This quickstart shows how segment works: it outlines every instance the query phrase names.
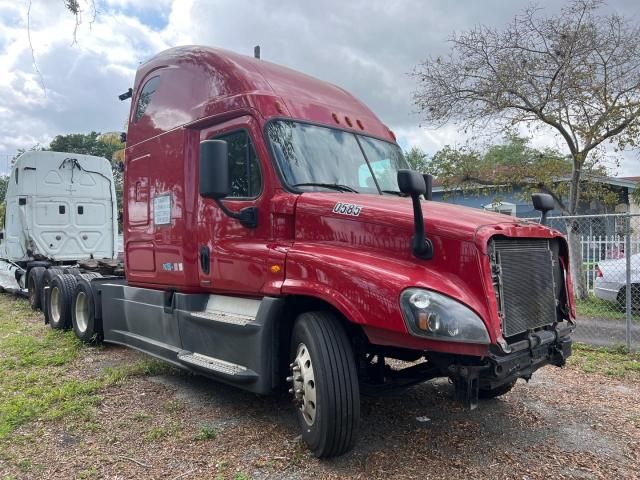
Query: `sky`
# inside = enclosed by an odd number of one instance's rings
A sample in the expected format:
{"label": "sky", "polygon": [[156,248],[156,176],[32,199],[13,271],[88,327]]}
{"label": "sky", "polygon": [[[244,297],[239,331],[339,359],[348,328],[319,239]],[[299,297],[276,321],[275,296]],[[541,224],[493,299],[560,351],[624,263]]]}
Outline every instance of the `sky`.
{"label": "sky", "polygon": [[[120,102],[117,97],[132,85],[137,65],[159,52],[177,45],[196,44],[212,46],[252,55],[254,45],[260,45],[263,59],[287,66],[343,87],[362,100],[396,133],[400,145],[406,149],[415,145],[432,154],[445,145],[462,145],[469,135],[454,124],[435,129],[425,127],[411,100],[417,85],[410,73],[423,59],[448,52],[450,35],[481,24],[500,28],[530,3],[518,0],[461,0],[454,2],[443,0],[324,0],[320,1],[286,0],[96,0],[96,14],[94,18],[90,0],[79,0],[83,11],[74,42],[75,20],[59,0],[0,0],[0,171],[17,149],[47,144],[56,134],[124,131],[130,101]],[[610,0],[605,8],[640,22],[640,2],[633,0]],[[640,158],[637,152],[626,152],[614,174],[620,176],[640,175]],[[550,134],[538,134],[531,140],[534,146],[551,146],[566,150],[561,140]],[[557,12],[564,2],[556,0],[542,0],[536,3],[550,14]]]}

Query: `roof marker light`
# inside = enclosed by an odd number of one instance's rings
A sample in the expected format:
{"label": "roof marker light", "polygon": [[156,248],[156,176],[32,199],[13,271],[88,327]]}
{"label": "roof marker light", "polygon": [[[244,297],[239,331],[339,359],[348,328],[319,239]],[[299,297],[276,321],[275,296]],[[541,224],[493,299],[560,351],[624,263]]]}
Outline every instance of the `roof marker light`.
{"label": "roof marker light", "polygon": [[361,130],[364,130],[364,127],[362,122],[358,119],[356,122],[358,126]]}
{"label": "roof marker light", "polygon": [[345,121],[349,127],[352,127],[352,123],[350,118],[347,116],[345,116]]}
{"label": "roof marker light", "polygon": [[332,112],[332,117],[334,121],[338,124],[340,123],[338,116],[335,112],[333,114]]}

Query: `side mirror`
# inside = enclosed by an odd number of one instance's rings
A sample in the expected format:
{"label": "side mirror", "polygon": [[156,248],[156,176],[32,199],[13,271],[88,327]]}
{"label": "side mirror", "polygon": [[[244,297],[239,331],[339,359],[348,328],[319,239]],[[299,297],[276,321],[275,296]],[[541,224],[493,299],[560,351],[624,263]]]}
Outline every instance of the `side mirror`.
{"label": "side mirror", "polygon": [[228,150],[227,142],[220,140],[205,140],[200,143],[200,153],[199,192],[202,197],[217,200],[224,198],[230,193],[229,179]]}
{"label": "side mirror", "polygon": [[414,255],[418,258],[427,260],[432,258],[433,254],[433,246],[431,241],[426,237],[423,217],[420,199],[420,195],[427,195],[427,186],[424,178],[420,173],[410,170],[399,170],[397,173],[397,179],[399,190],[411,197],[412,201],[414,217],[414,226],[415,232],[412,241],[412,250]]}
{"label": "side mirror", "polygon": [[548,194],[542,193],[536,193],[532,195],[532,200],[534,208],[542,213],[540,223],[544,226],[546,223],[547,217],[547,213],[555,208],[555,204],[552,196]]}
{"label": "side mirror", "polygon": [[418,196],[426,193],[426,185],[423,176],[417,172],[412,170],[399,170],[397,174],[398,187],[401,192],[413,197],[414,195]]}

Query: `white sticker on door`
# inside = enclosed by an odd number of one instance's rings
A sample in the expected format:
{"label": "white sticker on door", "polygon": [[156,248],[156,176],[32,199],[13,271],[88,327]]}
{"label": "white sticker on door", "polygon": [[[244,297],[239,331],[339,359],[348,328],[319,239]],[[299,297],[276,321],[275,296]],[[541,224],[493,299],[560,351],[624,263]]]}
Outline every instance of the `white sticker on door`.
{"label": "white sticker on door", "polygon": [[154,224],[158,225],[162,225],[171,224],[171,193],[159,195],[154,197],[153,201],[154,213]]}

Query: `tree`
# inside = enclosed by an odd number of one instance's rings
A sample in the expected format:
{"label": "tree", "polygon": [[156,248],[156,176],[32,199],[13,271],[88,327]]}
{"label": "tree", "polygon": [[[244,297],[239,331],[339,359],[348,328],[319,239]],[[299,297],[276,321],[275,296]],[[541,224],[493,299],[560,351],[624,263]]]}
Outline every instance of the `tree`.
{"label": "tree", "polygon": [[[571,162],[567,156],[552,148],[537,149],[530,146],[528,138],[509,132],[505,136],[503,143],[491,145],[484,151],[465,146],[456,148],[447,145],[433,156],[427,167],[428,171],[437,177],[444,189],[475,193],[486,191],[488,187],[499,196],[503,192],[512,190],[517,187],[522,189],[524,195],[528,196],[532,193],[543,190],[562,200],[568,196],[570,190]],[[587,201],[596,199],[607,205],[614,205],[617,201],[619,195],[600,182],[591,181],[596,177],[601,178],[607,176],[607,172],[601,165],[584,175],[582,190],[582,199]]]}
{"label": "tree", "polygon": [[427,168],[429,161],[429,157],[423,150],[416,146],[414,146],[409,150],[404,153],[405,158],[413,170],[423,173],[430,173]]}
{"label": "tree", "polygon": [[[640,110],[640,29],[617,14],[605,16],[599,13],[602,2],[595,0],[575,0],[562,9],[557,16],[543,17],[539,8],[529,7],[501,31],[481,26],[451,37],[451,53],[445,58],[429,58],[414,71],[419,85],[413,99],[428,124],[437,125],[458,121],[472,127],[495,125],[498,129],[522,124],[530,128],[555,132],[566,144],[571,164],[571,179],[567,199],[554,195],[554,199],[564,215],[575,215],[581,196],[584,170],[597,168],[598,151],[604,143],[612,143],[617,147],[635,146],[638,131]],[[576,222],[569,222],[568,229],[573,280],[583,278]],[[583,282],[576,282],[576,292],[581,298],[587,294]]]}
{"label": "tree", "polygon": [[[77,32],[79,27],[82,23],[82,14],[86,11],[82,8],[80,0],[63,0],[63,6],[68,12],[74,16],[75,23],[73,31],[73,38],[72,45],[77,43]],[[27,36],[32,58],[33,67],[39,78],[43,91],[46,97],[46,88],[43,76],[39,69],[36,60],[35,51],[31,37],[31,9],[33,5],[33,0],[28,0],[26,16],[27,18]],[[90,26],[95,21],[98,13],[95,0],[83,0],[83,3],[89,8],[91,19],[89,22]]]}

